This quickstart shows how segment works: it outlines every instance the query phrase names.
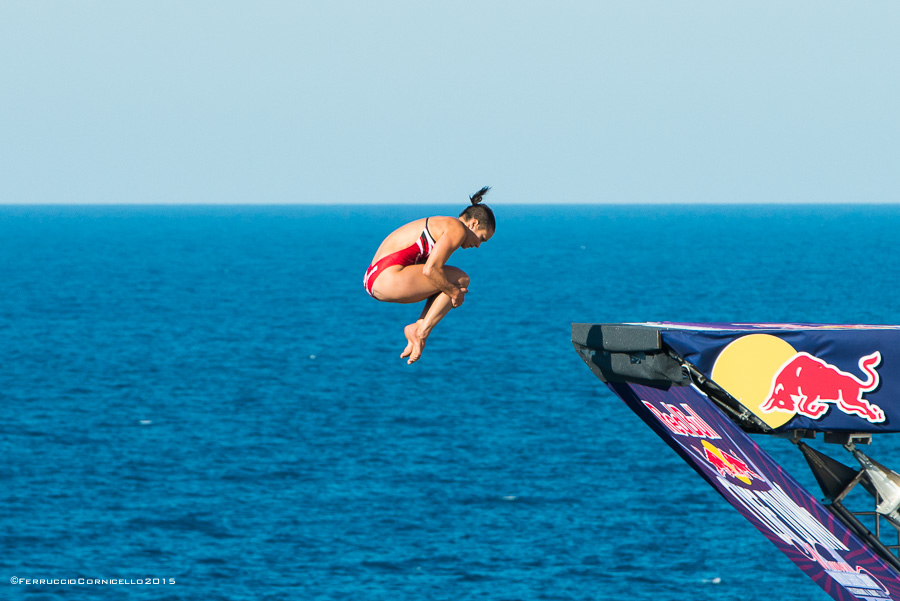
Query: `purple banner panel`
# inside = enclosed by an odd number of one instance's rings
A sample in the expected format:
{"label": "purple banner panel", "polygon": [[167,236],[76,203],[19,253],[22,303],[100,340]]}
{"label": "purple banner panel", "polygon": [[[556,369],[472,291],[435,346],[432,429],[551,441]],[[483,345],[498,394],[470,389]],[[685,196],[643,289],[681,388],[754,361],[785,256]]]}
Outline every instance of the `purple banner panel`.
{"label": "purple banner panel", "polygon": [[900,575],[870,550],[792,477],[788,474],[746,434],[732,422],[701,392],[693,387],[673,387],[663,390],[633,384],[615,383],[608,386],[640,417],[733,506],[804,572],[836,600],[846,601],[857,599],[868,601],[891,599],[900,600]]}

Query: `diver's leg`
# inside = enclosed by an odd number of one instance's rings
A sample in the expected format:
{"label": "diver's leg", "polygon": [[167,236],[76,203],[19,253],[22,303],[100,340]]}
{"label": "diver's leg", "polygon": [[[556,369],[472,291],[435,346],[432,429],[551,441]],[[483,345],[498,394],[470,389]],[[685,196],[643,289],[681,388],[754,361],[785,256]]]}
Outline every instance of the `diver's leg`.
{"label": "diver's leg", "polygon": [[433,282],[424,275],[424,265],[411,265],[409,266],[392,266],[387,268],[378,276],[373,285],[373,292],[376,299],[384,302],[405,303],[415,303],[423,301],[440,292]]}
{"label": "diver's leg", "polygon": [[[419,318],[415,324],[421,324],[426,316],[434,301],[439,295],[440,293],[433,295],[429,297],[424,306]],[[407,336],[407,345],[402,354],[401,353],[401,358],[405,358],[409,356],[412,351],[413,344]]]}
{"label": "diver's leg", "polygon": [[[404,328],[404,334],[407,339],[407,345],[400,357],[404,358],[409,357],[408,364],[416,361],[421,355],[425,341],[433,328],[453,306],[450,297],[438,289],[431,280],[424,275],[423,265],[413,265],[402,267],[391,267],[384,271],[374,283],[373,290],[376,298],[386,302],[411,303],[428,300],[418,320]],[[444,266],[445,277],[454,285],[464,288],[468,286],[469,278],[462,270],[451,266]]]}
{"label": "diver's leg", "polygon": [[[408,356],[408,365],[420,359],[426,341],[432,330],[450,310],[452,306],[451,298],[446,293],[441,293],[429,300],[430,307],[426,306],[423,316],[417,322],[408,325],[403,329],[408,342],[407,348],[401,358]],[[462,288],[468,288],[470,281],[469,277],[461,270],[455,269],[459,273],[447,278],[453,283]]]}
{"label": "diver's leg", "polygon": [[418,320],[419,321],[423,321],[431,307],[438,296],[440,296],[440,293],[433,295],[429,297],[425,304]]}

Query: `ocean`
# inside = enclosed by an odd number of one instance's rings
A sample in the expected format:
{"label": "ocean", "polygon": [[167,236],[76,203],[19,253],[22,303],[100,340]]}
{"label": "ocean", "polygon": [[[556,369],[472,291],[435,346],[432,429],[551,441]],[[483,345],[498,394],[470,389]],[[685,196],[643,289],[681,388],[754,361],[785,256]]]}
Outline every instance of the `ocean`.
{"label": "ocean", "polygon": [[[599,599],[822,600],[829,598],[706,484],[590,373],[570,345],[571,322],[733,322],[900,323],[898,302],[900,206],[508,206],[498,203],[496,236],[478,249],[459,250],[450,260],[473,279],[465,303],[435,328],[421,360],[411,367],[398,357],[405,344],[402,327],[416,318],[421,306],[380,304],[363,292],[362,277],[381,239],[405,221],[435,214],[457,215],[459,206],[0,206],[0,587],[8,599],[407,600],[595,600]],[[785,440],[759,441],[797,478],[817,491],[799,453]],[[899,443],[885,435],[867,453],[896,469]]]}

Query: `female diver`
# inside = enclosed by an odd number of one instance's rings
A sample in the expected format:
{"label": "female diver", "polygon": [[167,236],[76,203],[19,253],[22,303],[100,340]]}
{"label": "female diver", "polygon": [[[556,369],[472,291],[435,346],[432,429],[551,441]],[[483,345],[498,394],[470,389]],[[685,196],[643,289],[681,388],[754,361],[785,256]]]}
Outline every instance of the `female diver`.
{"label": "female diver", "polygon": [[471,204],[458,217],[434,216],[414,221],[402,226],[390,234],[380,245],[364,277],[364,288],[375,300],[398,303],[414,303],[427,300],[418,320],[403,329],[408,344],[401,355],[410,365],[419,359],[431,330],[450,310],[463,304],[471,280],[464,271],[445,264],[453,252],[460,248],[476,248],[493,236],[495,229],[495,220],[491,209],[480,202],[491,187],[485,187],[470,197]]}

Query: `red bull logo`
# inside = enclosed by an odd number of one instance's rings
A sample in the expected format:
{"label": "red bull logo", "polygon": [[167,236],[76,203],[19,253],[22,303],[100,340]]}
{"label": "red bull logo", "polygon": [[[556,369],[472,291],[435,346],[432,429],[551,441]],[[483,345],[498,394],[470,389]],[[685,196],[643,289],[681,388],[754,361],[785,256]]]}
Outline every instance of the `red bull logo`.
{"label": "red bull logo", "polygon": [[759,475],[750,469],[747,463],[733,455],[721,449],[705,440],[702,443],[706,460],[714,467],[721,476],[730,476],[750,486],[752,479],[762,479]]}
{"label": "red bull logo", "polygon": [[796,417],[827,421],[830,414],[847,424],[847,416],[874,424],[884,424],[888,419],[882,408],[868,400],[883,382],[877,369],[882,363],[882,354],[876,351],[858,358],[859,372],[851,368],[852,374],[808,352],[800,352],[782,338],[768,334],[752,334],[734,339],[718,355],[712,371],[712,379],[773,429],[787,424]]}
{"label": "red bull logo", "polygon": [[873,391],[879,386],[880,376],[875,369],[881,362],[881,353],[876,351],[859,359],[859,368],[865,376],[864,380],[805,352],[798,352],[782,366],[773,377],[769,393],[760,408],[765,413],[777,412],[797,413],[815,419],[821,418],[832,404],[845,413],[858,416],[872,423],[884,422],[884,410],[862,398],[864,394]]}

